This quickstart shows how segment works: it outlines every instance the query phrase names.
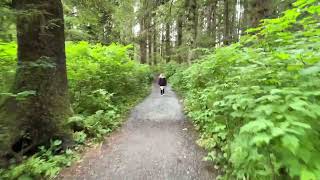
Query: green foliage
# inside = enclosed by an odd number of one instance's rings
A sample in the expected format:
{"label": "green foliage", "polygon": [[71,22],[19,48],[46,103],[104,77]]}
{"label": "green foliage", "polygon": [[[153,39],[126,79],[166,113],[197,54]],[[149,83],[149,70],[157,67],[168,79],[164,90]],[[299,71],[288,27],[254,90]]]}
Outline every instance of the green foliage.
{"label": "green foliage", "polygon": [[[92,45],[86,42],[67,42],[66,45],[69,92],[71,104],[75,114],[69,119],[65,121],[73,131],[73,138],[78,145],[83,145],[90,140],[101,141],[106,134],[111,132],[116,128],[120,126],[123,118],[121,118],[135,103],[140,98],[147,94],[152,76],[149,67],[145,65],[141,65],[135,61],[131,60],[128,54],[132,46],[125,46],[113,44],[109,46],[104,46],[100,44]],[[41,179],[54,178],[58,173],[62,167],[69,165],[74,158],[73,154],[71,150],[61,152],[61,141],[54,141],[50,147],[41,147],[39,152],[29,158],[26,157],[22,163],[17,165],[13,164],[8,170],[0,170],[0,177],[7,179]],[[15,94],[9,93],[10,87],[14,81],[16,65],[16,49],[17,47],[15,43],[0,43],[0,93],[1,97],[13,97],[22,100],[37,93],[33,91],[26,91]],[[33,66],[52,66],[51,64],[43,63],[45,59],[42,59]],[[0,137],[6,136],[0,132]]]}
{"label": "green foliage", "polygon": [[15,14],[12,10],[12,7],[10,7],[12,2],[13,1],[7,0],[2,0],[0,3],[0,40],[2,40],[8,42],[12,41],[16,36],[15,18]]}
{"label": "green foliage", "polygon": [[132,43],[133,37],[132,27],[133,27],[135,19],[134,12],[134,6],[135,2],[132,0],[112,1],[104,0],[94,0],[90,1],[86,0],[64,0],[63,3],[64,5],[66,40],[77,41],[86,40],[92,42],[97,42],[105,44],[111,44],[111,42],[118,42],[123,44],[127,44]]}
{"label": "green foliage", "polygon": [[87,136],[86,133],[85,133],[82,131],[77,131],[79,132],[75,132],[73,135],[73,137],[76,143],[80,144],[84,144],[86,140]]}
{"label": "green foliage", "polygon": [[92,114],[99,110],[103,110],[114,109],[110,106],[113,102],[118,104],[130,100],[130,97],[135,97],[145,90],[146,85],[151,81],[150,76],[151,72],[147,66],[138,64],[138,63],[130,59],[127,52],[132,46],[122,46],[113,44],[109,46],[95,45],[91,45],[86,42],[72,43],[71,42],[67,44],[67,59],[68,75],[71,98],[74,103],[74,110],[78,113],[87,113]]}
{"label": "green foliage", "polygon": [[30,96],[32,95],[36,95],[36,92],[34,91],[22,91],[24,92],[20,92],[16,94],[12,93],[0,93],[1,96],[8,97],[13,97],[17,100],[20,101],[24,100]]}
{"label": "green foliage", "polygon": [[15,72],[15,67],[17,63],[16,59],[16,51],[17,47],[16,43],[12,42],[13,43],[5,43],[0,41],[0,69],[1,67],[0,74],[0,92],[8,92],[10,88],[11,83],[12,83]]}
{"label": "green foliage", "polygon": [[78,132],[81,132],[92,138],[97,138],[101,140],[105,134],[109,133],[120,125],[120,115],[115,111],[109,111],[105,112],[102,110],[98,110],[95,114],[88,116],[82,116],[80,115],[72,117],[69,119],[68,123],[76,132],[75,136],[77,137],[79,135]]}
{"label": "green foliage", "polygon": [[[205,159],[213,161],[224,173],[223,179],[307,179],[311,180],[320,179],[320,161],[319,156],[320,120],[320,76],[319,72],[320,56],[319,5],[316,1],[298,0],[293,9],[286,11],[282,17],[275,19],[264,20],[263,24],[256,29],[251,29],[255,34],[243,38],[241,42],[227,47],[220,48],[183,71],[178,71],[169,79],[173,86],[185,96],[185,104],[187,113],[193,120],[196,127],[202,133],[198,143],[210,151]],[[173,68],[169,67],[167,72],[171,74]]]}
{"label": "green foliage", "polygon": [[61,152],[57,155],[58,151],[61,151],[61,146],[60,148],[62,142],[60,140],[56,140],[51,142],[51,146],[47,149],[43,146],[39,148],[39,152],[27,159],[22,163],[18,165],[12,165],[9,170],[0,172],[0,177],[11,180],[17,179],[21,180],[38,179],[43,179],[44,176],[51,179],[57,176],[62,167],[66,166],[70,166],[72,161],[76,158],[73,151],[69,149],[65,151]]}

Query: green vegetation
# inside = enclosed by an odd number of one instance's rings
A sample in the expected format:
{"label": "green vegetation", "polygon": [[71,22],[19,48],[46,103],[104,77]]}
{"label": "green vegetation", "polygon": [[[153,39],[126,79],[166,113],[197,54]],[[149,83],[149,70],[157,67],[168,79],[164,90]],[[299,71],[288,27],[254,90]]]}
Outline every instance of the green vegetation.
{"label": "green vegetation", "polygon": [[319,0],[277,0],[170,0],[153,1],[131,0],[112,1],[106,0],[41,0],[37,1],[1,0],[0,5],[0,179],[50,179],[56,177],[60,170],[78,158],[76,154],[89,144],[102,141],[107,134],[119,127],[128,111],[142,98],[147,94],[154,74],[165,71],[170,83],[184,99],[185,109],[201,136],[197,143],[209,152],[204,159],[212,162],[213,166],[221,172],[220,179],[233,180],[284,180],[288,179],[315,180],[320,179],[320,7]]}
{"label": "green vegetation", "polygon": [[13,43],[6,43],[0,42],[0,55],[1,59],[0,64],[1,69],[0,73],[0,92],[8,92],[10,88],[10,84],[12,84],[13,78],[15,73],[16,59],[16,55],[17,51],[16,50],[17,48],[16,43],[12,42]]}
{"label": "green vegetation", "polygon": [[320,4],[316,1],[300,0],[295,3],[293,8],[285,12],[283,16],[278,18],[265,20],[258,28],[249,30],[253,34],[242,38],[241,42],[225,47],[219,48],[200,59],[188,68],[183,68],[173,64],[167,66],[168,74],[172,74],[170,81],[176,90],[182,93],[185,100],[185,108],[201,135],[198,144],[210,151],[205,159],[213,162],[223,173],[222,179],[290,179],[313,180],[320,179],[320,129],[320,90],[320,41]]}
{"label": "green vegetation", "polygon": [[[101,141],[105,135],[111,132],[120,125],[126,112],[141,98],[145,96],[148,91],[150,82],[152,77],[148,66],[139,64],[129,58],[128,53],[131,47],[113,44],[109,46],[98,45],[91,45],[86,42],[72,43],[74,42],[68,42],[66,47],[69,84],[69,93],[74,114],[70,119],[65,121],[73,131],[73,138],[77,144],[81,145],[89,141]],[[50,147],[40,146],[38,152],[31,157],[26,159],[21,165],[14,165],[6,171],[0,172],[0,176],[10,179],[29,178],[38,179],[44,177],[51,178],[55,177],[61,168],[70,164],[77,157],[73,149],[62,149],[62,143],[59,139],[50,143]],[[16,43],[0,43],[1,75],[1,88],[2,99],[9,95],[13,96],[14,94],[7,93],[11,86],[15,75],[16,57]],[[17,97],[23,100],[23,94],[27,97],[29,93],[21,93]],[[79,146],[75,149],[81,149]]]}
{"label": "green vegetation", "polygon": [[65,151],[61,152],[61,145],[62,141],[58,140],[54,140],[56,141],[51,141],[50,147],[46,148],[43,146],[39,146],[39,151],[31,157],[26,159],[23,163],[11,167],[7,170],[0,170],[0,174],[2,178],[9,179],[19,179],[25,180],[34,179],[55,178],[59,172],[63,167],[70,166],[73,160],[78,159],[76,155],[73,150],[69,149]]}

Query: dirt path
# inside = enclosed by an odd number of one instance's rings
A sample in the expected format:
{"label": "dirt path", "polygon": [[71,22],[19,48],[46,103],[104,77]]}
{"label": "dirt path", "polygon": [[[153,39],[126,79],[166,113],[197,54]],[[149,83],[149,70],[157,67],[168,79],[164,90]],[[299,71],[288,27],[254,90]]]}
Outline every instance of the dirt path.
{"label": "dirt path", "polygon": [[206,180],[215,179],[215,173],[209,165],[201,160],[205,153],[195,144],[196,137],[189,122],[186,121],[182,111],[182,108],[174,92],[168,87],[166,95],[161,97],[157,87],[155,85],[151,94],[140,104],[133,110],[128,120],[118,133],[111,135],[107,140],[98,150],[93,150],[89,152],[83,157],[83,161],[77,164],[61,173],[60,179],[71,180],[94,180],[177,180],[190,180],[188,179]]}

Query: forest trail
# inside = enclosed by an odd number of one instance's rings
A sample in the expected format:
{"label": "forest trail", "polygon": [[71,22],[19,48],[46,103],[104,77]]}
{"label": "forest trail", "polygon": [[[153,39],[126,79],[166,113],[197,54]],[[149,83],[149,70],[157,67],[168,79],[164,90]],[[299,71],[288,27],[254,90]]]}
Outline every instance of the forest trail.
{"label": "forest trail", "polygon": [[128,120],[119,131],[111,135],[102,146],[85,154],[81,162],[77,163],[71,167],[66,169],[60,174],[59,179],[73,180],[110,180],[190,180],[188,179],[206,180],[215,179],[216,173],[208,163],[202,161],[205,152],[195,144],[196,135],[191,124],[187,122],[178,99],[169,86],[167,89],[166,95],[161,97],[158,88],[154,84],[152,92],[147,98],[132,111]]}

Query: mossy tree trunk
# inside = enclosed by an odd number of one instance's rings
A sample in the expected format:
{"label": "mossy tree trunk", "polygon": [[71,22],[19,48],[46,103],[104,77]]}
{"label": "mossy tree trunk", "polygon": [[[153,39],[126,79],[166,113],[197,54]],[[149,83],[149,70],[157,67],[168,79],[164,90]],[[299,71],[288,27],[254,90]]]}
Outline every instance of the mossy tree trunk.
{"label": "mossy tree trunk", "polygon": [[66,128],[63,127],[67,117],[71,114],[71,110],[68,96],[66,66],[64,26],[63,11],[61,0],[15,0],[14,5],[18,11],[17,22],[18,56],[18,65],[15,82],[13,89],[13,93],[17,93],[25,91],[34,91],[36,94],[28,96],[26,100],[18,100],[14,98],[10,98],[2,105],[1,109],[0,120],[6,135],[1,142],[0,155],[17,152],[22,154],[30,149],[35,147],[40,144],[44,144],[53,138],[63,138],[67,137]]}

